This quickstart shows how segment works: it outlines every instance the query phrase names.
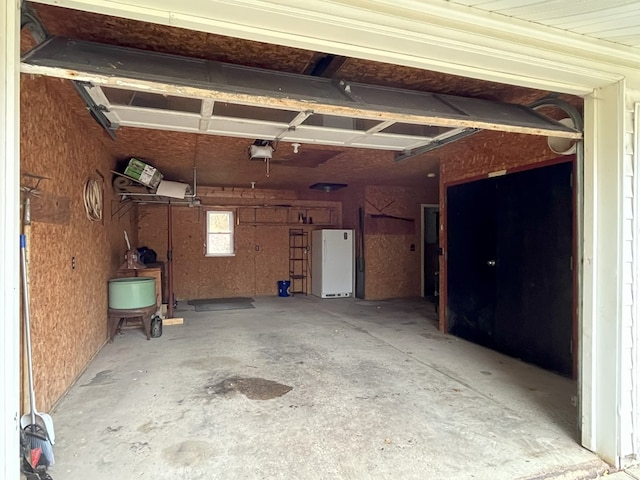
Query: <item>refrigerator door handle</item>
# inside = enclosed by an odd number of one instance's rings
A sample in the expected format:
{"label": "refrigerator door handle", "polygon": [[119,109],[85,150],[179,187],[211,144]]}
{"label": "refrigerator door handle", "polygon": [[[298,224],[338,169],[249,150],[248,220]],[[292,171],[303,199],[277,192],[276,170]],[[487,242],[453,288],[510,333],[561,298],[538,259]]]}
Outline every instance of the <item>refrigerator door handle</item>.
{"label": "refrigerator door handle", "polygon": [[323,263],[326,263],[327,251],[327,241],[325,237],[323,240]]}

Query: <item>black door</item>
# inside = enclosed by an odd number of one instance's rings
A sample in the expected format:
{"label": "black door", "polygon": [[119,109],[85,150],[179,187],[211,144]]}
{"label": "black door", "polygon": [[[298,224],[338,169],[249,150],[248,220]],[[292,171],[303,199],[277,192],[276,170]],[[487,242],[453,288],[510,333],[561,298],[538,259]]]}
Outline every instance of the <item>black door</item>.
{"label": "black door", "polygon": [[[448,283],[449,317],[455,319],[449,330],[455,334],[479,342],[503,352],[565,375],[572,375],[572,311],[573,305],[572,238],[573,206],[571,180],[572,163],[564,163],[449,188],[447,200],[453,202],[453,211],[449,203],[448,232],[448,263],[450,267]],[[465,226],[455,214],[456,210],[480,218],[493,230],[487,233],[477,226],[478,220],[468,219]],[[467,247],[467,253],[461,253],[459,243],[484,245],[482,249]],[[461,317],[475,328],[472,336],[460,324]],[[460,294],[466,292],[473,301],[465,303]],[[465,201],[466,190],[477,193]],[[465,270],[463,262],[470,263],[471,268]],[[478,310],[477,305],[483,305],[484,309]],[[485,296],[485,301],[475,298]],[[472,200],[476,205],[467,205]]]}
{"label": "black door", "polygon": [[498,207],[497,260],[498,289],[500,301],[496,303],[496,342],[500,349],[506,353],[551,370],[567,375],[572,375],[573,274],[572,270],[573,230],[573,205],[571,181],[572,163],[556,165],[508,175],[500,183],[500,197],[505,201]]}
{"label": "black door", "polygon": [[494,333],[496,298],[496,270],[490,263],[496,256],[496,212],[495,208],[496,182],[492,179],[480,181],[449,187],[447,191],[447,320],[449,332],[472,341],[494,348]]}

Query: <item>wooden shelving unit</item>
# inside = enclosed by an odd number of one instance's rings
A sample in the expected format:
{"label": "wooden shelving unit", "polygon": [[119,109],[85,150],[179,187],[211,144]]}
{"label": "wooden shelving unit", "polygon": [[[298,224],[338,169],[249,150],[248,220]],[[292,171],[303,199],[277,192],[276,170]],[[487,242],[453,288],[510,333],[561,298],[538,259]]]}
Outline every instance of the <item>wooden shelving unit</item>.
{"label": "wooden shelving unit", "polygon": [[289,269],[291,285],[290,290],[291,295],[300,294],[308,294],[307,285],[309,253],[308,232],[303,229],[289,229]]}
{"label": "wooden shelving unit", "polygon": [[293,226],[311,225],[321,227],[336,226],[339,220],[339,216],[336,208],[320,206],[264,206],[248,206],[237,207],[238,213],[238,224],[240,225]]}

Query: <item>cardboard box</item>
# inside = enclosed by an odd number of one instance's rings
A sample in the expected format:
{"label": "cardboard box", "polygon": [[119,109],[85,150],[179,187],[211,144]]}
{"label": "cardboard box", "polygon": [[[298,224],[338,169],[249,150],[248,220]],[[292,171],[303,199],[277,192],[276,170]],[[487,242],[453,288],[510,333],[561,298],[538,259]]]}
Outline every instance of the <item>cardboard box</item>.
{"label": "cardboard box", "polygon": [[157,188],[163,176],[157,169],[136,158],[131,158],[127,167],[124,172],[125,175],[130,177],[151,188]]}

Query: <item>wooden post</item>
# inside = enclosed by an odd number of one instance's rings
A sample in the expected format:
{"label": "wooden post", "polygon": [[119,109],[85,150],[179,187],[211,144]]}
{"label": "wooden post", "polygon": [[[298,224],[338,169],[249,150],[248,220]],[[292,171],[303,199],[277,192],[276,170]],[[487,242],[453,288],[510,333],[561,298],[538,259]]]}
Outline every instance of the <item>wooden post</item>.
{"label": "wooden post", "polygon": [[172,235],[172,206],[170,202],[168,205],[167,218],[167,232],[168,238],[167,249],[167,258],[168,266],[167,270],[168,280],[168,318],[173,318],[174,291],[173,286],[173,268]]}

